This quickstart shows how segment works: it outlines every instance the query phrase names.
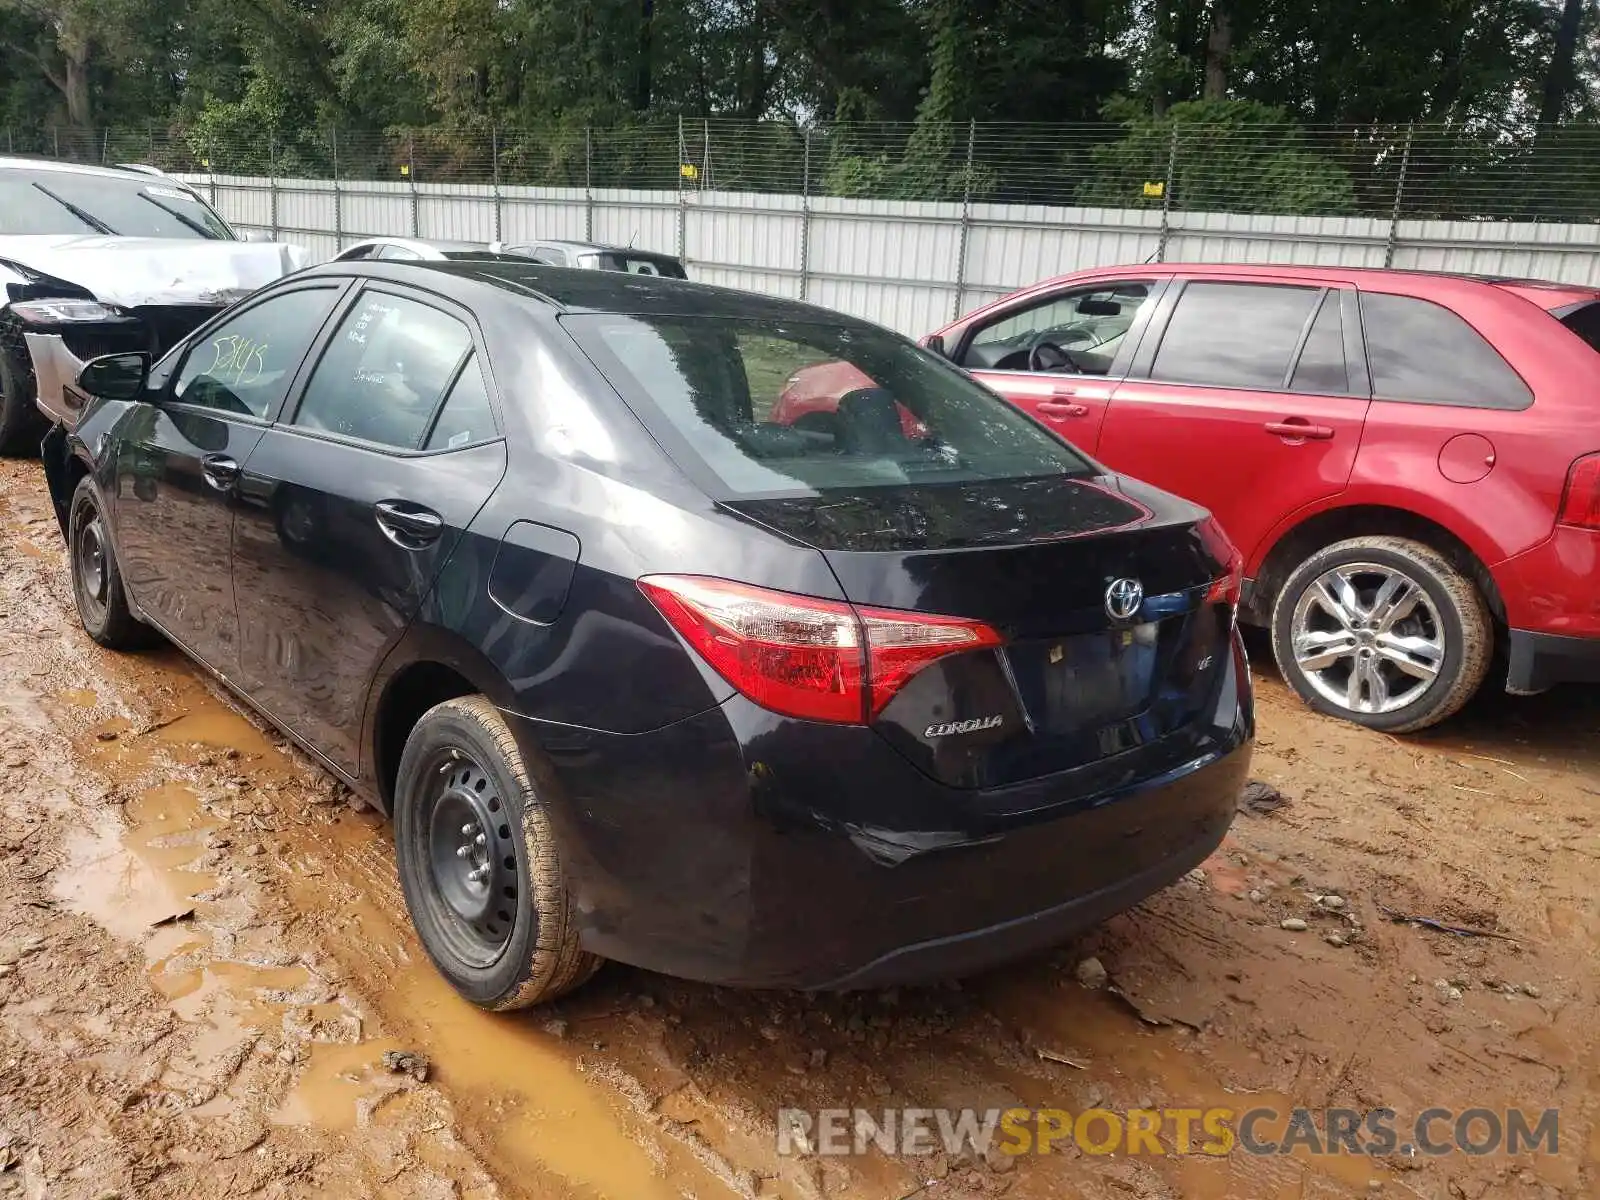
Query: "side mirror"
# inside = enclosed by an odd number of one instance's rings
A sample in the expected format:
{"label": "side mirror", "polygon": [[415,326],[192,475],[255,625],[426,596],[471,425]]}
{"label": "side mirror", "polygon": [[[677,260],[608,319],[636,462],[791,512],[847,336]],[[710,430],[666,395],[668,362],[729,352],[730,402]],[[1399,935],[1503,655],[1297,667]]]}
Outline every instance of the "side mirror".
{"label": "side mirror", "polygon": [[84,366],[77,379],[77,386],[88,395],[109,400],[127,401],[137,399],[144,394],[151,364],[150,356],[142,351],[99,356]]}
{"label": "side mirror", "polygon": [[256,229],[235,230],[239,235],[240,240],[249,243],[270,243],[276,240],[269,231]]}

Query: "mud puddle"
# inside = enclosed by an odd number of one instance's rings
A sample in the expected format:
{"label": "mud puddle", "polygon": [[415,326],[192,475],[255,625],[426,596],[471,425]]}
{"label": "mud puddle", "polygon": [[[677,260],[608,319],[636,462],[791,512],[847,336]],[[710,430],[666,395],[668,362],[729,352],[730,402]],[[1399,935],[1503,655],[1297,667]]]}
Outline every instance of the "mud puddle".
{"label": "mud puddle", "polygon": [[[343,788],[296,758],[196,680],[176,682],[159,719],[143,727],[128,717],[98,722],[81,745],[98,769],[125,787],[164,765],[193,779],[135,791],[122,813],[70,843],[71,868],[61,874],[60,897],[119,936],[143,940],[154,983],[178,1013],[215,1031],[207,1040],[218,1054],[231,1054],[251,1032],[300,1017],[313,1031],[303,1072],[272,1121],[342,1131],[364,1127],[390,1109],[400,1088],[382,1064],[383,1053],[412,1046],[425,1050],[435,1079],[468,1122],[468,1142],[504,1176],[519,1180],[516,1194],[672,1200],[687,1194],[708,1200],[754,1190],[702,1138],[673,1136],[644,1093],[612,1066],[587,1060],[582,1043],[546,1031],[550,1015],[487,1015],[459,999],[420,954],[398,895],[385,821],[345,803]],[[241,856],[286,889],[300,920],[316,930],[355,992],[372,998],[375,1014],[307,1003],[319,993],[302,968],[216,959],[181,931],[227,923],[227,899],[205,867],[223,856]],[[386,1036],[367,1037],[368,1024],[381,1025]],[[227,1111],[219,1101],[202,1113]]]}
{"label": "mud puddle", "polygon": [[[1589,692],[1476,705],[1451,729],[1415,739],[1382,738],[1311,716],[1267,673],[1260,679],[1258,776],[1282,790],[1286,805],[1267,816],[1241,816],[1223,850],[1189,878],[1058,952],[960,985],[837,997],[743,992],[699,986],[611,966],[577,994],[530,1014],[482,1015],[448,990],[419,950],[398,895],[386,823],[350,806],[342,787],[210,692],[173,651],[129,658],[98,654],[76,632],[60,563],[9,549],[4,529],[19,509],[42,546],[43,495],[0,462],[0,899],[0,1064],[0,1196],[14,1179],[41,1195],[218,1196],[508,1196],[552,1200],[760,1197],[764,1200],[1188,1200],[1572,1198],[1600,1194],[1600,916],[1593,885],[1600,856],[1600,702]],[[778,1156],[775,1123],[780,1109],[1277,1109],[1255,1132],[1276,1141],[1287,1107],[1418,1110],[1433,1106],[1561,1110],[1560,1155],[1449,1157],[1419,1163],[1309,1154],[1192,1156],[1089,1154],[1068,1143],[1049,1156]],[[1504,935],[1460,938],[1388,918],[1397,911]],[[388,1068],[386,1051],[420,1052],[431,1060],[426,1085]],[[1104,966],[1104,986],[1083,987],[1076,973],[1091,955]]]}

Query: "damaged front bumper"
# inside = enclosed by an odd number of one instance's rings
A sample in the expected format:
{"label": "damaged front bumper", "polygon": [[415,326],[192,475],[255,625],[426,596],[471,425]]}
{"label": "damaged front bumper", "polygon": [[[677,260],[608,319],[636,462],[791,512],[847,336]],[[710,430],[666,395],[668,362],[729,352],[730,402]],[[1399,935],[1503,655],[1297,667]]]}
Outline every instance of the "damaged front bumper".
{"label": "damaged front bumper", "polygon": [[87,398],[76,389],[76,381],[86,362],[69,351],[62,335],[30,332],[23,335],[33,362],[36,384],[36,404],[50,422],[70,430],[75,428]]}
{"label": "damaged front bumper", "polygon": [[85,364],[100,355],[140,351],[157,360],[222,309],[222,305],[181,305],[134,309],[115,321],[82,325],[70,324],[23,331],[37,382],[36,403],[50,422],[74,429],[87,398],[75,388],[76,381]]}

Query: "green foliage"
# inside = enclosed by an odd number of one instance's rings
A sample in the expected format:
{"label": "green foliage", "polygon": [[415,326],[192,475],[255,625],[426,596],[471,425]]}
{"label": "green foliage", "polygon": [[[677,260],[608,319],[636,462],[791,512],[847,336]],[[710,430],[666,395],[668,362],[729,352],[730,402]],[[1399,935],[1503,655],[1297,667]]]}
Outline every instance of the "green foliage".
{"label": "green foliage", "polygon": [[1289,214],[1350,214],[1358,210],[1351,174],[1337,162],[1309,147],[1306,135],[1282,110],[1248,101],[1192,101],[1173,105],[1164,118],[1138,115],[1125,121],[1123,139],[1091,149],[1089,174],[1076,189],[1079,204],[1122,207],[1162,207],[1163,196],[1145,194],[1148,183],[1166,183],[1169,159],[1173,169],[1173,187],[1166,201],[1175,208]]}
{"label": "green foliage", "polygon": [[[1426,124],[1412,161],[1418,203],[1440,213],[1591,211],[1586,131],[1600,120],[1600,9],[1587,2],[1576,27],[1560,18],[1575,0],[926,0],[0,0],[0,137],[16,148],[115,160],[210,161],[220,170],[320,173],[346,173],[567,184],[814,190],[854,196],[1160,205],[1143,185],[1165,179],[1174,131],[1179,151],[1170,202],[1180,207],[1294,213],[1384,212],[1393,204],[1400,129]],[[981,130],[969,163],[968,130]],[[802,127],[814,128],[808,162]]]}

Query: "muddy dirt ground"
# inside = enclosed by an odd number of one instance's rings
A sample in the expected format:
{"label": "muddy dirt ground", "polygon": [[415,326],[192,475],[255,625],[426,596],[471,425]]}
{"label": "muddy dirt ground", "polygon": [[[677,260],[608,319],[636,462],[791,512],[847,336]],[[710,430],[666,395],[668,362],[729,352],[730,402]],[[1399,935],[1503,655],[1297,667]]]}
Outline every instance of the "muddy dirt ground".
{"label": "muddy dirt ground", "polygon": [[[0,1197],[525,1197],[544,1200],[1056,1198],[1574,1197],[1600,1195],[1600,693],[1573,689],[1531,699],[1485,698],[1444,730],[1401,741],[1313,717],[1288,695],[1258,651],[1260,739],[1254,773],[1288,800],[1269,814],[1241,814],[1224,848],[1191,877],[1058,953],[955,986],[825,997],[718,990],[611,965],[583,991],[548,1009],[492,1018],[457,1001],[422,958],[399,900],[385,823],[205,685],[174,651],[122,657],[95,648],[75,622],[62,548],[35,463],[0,462]],[[1518,1157],[1090,1157],[1075,1151],[1028,1158],[779,1157],[774,1124],[780,1107],[1279,1107],[1430,1107],[1560,1109],[1560,1154]],[[1459,936],[1391,922],[1385,909],[1506,936]],[[1093,955],[1109,972],[1107,987],[1083,987],[1076,968]],[[393,1050],[426,1055],[430,1068],[410,1074],[384,1064]]]}

